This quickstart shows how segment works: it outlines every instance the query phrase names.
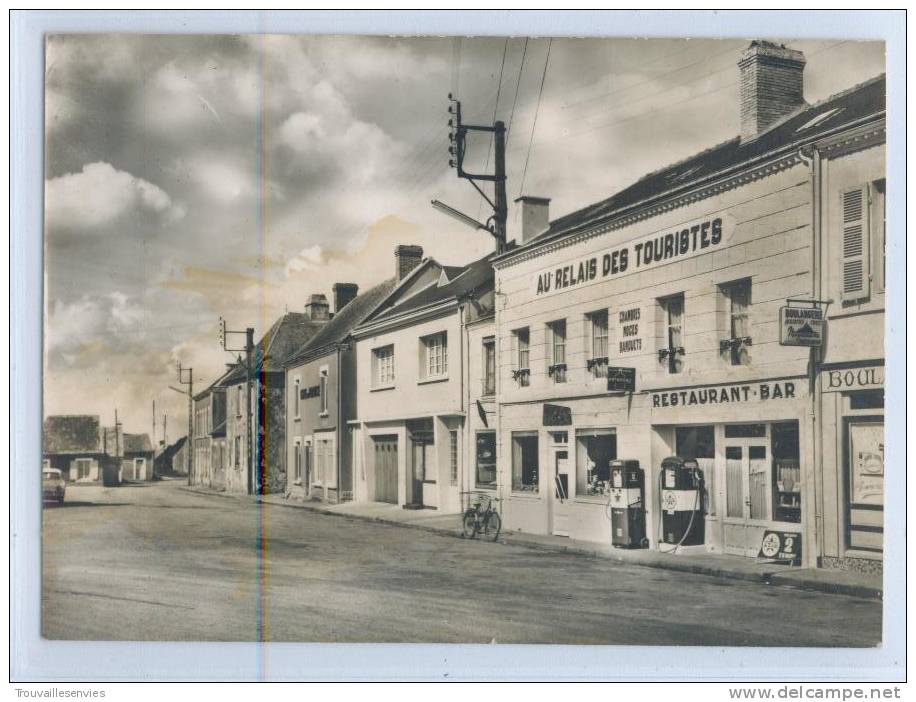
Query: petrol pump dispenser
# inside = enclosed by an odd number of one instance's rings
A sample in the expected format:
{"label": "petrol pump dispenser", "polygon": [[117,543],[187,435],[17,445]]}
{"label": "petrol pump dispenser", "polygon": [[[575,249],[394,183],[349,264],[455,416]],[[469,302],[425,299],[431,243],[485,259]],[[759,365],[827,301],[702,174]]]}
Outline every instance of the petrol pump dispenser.
{"label": "petrol pump dispenser", "polygon": [[703,475],[696,460],[676,457],[668,457],[662,461],[660,479],[661,483],[662,541],[676,546],[704,544],[705,525],[703,503]]}
{"label": "petrol pump dispenser", "polygon": [[640,468],[638,460],[614,460],[609,463],[611,484],[609,501],[612,531],[612,546],[625,548],[647,547],[644,501],[644,471]]}

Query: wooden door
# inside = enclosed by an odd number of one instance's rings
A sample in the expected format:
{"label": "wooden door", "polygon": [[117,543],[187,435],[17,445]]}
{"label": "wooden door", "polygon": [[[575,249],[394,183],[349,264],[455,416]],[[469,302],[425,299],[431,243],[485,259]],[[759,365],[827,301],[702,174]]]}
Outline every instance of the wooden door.
{"label": "wooden door", "polygon": [[398,503],[397,477],[398,473],[398,441],[397,436],[373,437],[374,449],[375,500],[394,504]]}

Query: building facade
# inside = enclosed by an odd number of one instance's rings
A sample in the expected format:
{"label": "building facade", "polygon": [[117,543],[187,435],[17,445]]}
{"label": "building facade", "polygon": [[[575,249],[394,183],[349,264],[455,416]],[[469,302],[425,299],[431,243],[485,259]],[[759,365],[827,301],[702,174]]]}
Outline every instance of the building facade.
{"label": "building facade", "polygon": [[478,410],[468,404],[478,391],[471,388],[467,373],[468,325],[493,311],[493,275],[490,256],[463,267],[442,266],[433,259],[421,260],[422,249],[402,246],[396,251],[398,285],[386,301],[352,332],[356,342],[357,418],[351,422],[353,437],[354,500],[384,502],[411,508],[430,508],[451,512],[459,512],[462,502],[462,468],[470,439],[467,417]]}
{"label": "building facade", "polygon": [[121,465],[124,436],[119,427],[108,428],[101,425],[99,415],[51,415],[44,420],[42,435],[42,467],[59,469],[64,479],[73,483],[116,485],[120,483]]}
{"label": "building facade", "polygon": [[137,434],[123,433],[124,444],[121,463],[121,481],[143,482],[155,480],[154,452],[150,438],[147,434]]}
{"label": "building facade", "polygon": [[193,472],[190,483],[225,491],[228,466],[228,454],[226,450],[226,403],[227,389],[221,385],[222,378],[194,397],[194,451]]}
{"label": "building facade", "polygon": [[[815,180],[808,154],[818,140],[849,132],[883,109],[883,80],[870,82],[810,107],[802,99],[804,57],[798,51],[754,41],[739,62],[741,136],[647,176],[608,199],[545,225],[547,200],[525,199],[522,245],[495,260],[497,289],[496,334],[499,362],[498,480],[505,528],[605,542],[610,541],[610,461],[636,460],[645,473],[642,503],[649,547],[667,550],[703,551],[757,557],[766,531],[786,535],[809,566],[819,562],[820,499],[826,499],[814,423],[819,393],[808,347],[781,345],[779,311],[792,300],[818,301]],[[676,456],[697,461],[701,489],[685,492],[692,504],[661,503],[670,486],[661,461]],[[682,538],[672,538],[665,516],[683,512],[692,515]],[[631,377],[634,386],[622,392],[616,378]]]}
{"label": "building facade", "polygon": [[885,123],[882,79],[872,89],[881,92],[881,110],[855,127],[819,141],[811,152],[812,168],[818,183],[817,219],[819,268],[817,298],[832,301],[827,308],[827,337],[819,362],[818,386],[818,431],[821,438],[818,460],[823,469],[817,485],[820,543],[822,566],[880,572],[883,563],[884,447],[885,212],[886,172]]}
{"label": "building facade", "polygon": [[288,494],[295,499],[319,500],[330,503],[344,502],[353,500],[352,445],[348,422],[356,416],[356,351],[350,333],[392,291],[395,281],[393,277],[360,295],[356,284],[338,283],[334,285],[334,313],[332,319],[300,350],[292,356],[286,365],[287,397],[287,463],[289,467]]}

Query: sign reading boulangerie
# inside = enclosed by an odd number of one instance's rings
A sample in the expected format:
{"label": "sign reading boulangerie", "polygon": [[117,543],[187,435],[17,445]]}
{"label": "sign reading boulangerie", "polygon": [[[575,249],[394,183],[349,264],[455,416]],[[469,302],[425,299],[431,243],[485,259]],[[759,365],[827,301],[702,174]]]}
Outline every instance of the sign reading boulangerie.
{"label": "sign reading boulangerie", "polygon": [[552,269],[538,272],[535,280],[536,295],[540,296],[590,284],[622,274],[641,270],[665,263],[688,258],[720,248],[729,236],[727,217],[719,216],[688,224],[671,231],[654,234]]}

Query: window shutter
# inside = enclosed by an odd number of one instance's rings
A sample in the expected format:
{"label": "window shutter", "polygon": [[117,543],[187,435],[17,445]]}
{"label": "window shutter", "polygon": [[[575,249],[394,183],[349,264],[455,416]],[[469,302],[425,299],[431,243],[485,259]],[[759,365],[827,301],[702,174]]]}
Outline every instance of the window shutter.
{"label": "window shutter", "polygon": [[842,284],[841,299],[845,301],[863,299],[869,296],[869,277],[868,260],[869,248],[867,222],[867,189],[863,186],[842,193],[842,257],[841,278]]}

